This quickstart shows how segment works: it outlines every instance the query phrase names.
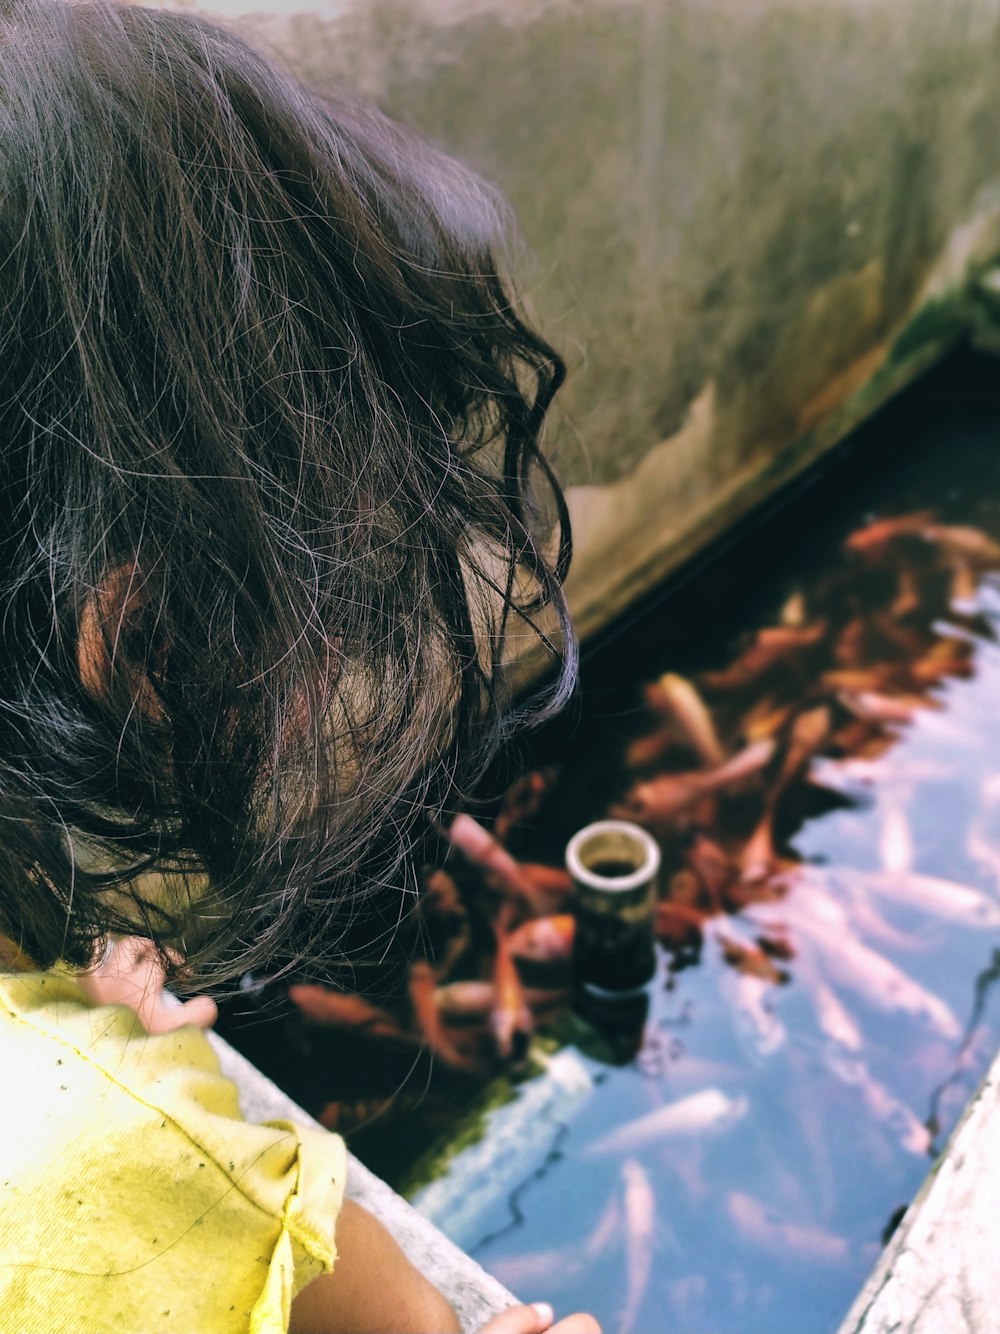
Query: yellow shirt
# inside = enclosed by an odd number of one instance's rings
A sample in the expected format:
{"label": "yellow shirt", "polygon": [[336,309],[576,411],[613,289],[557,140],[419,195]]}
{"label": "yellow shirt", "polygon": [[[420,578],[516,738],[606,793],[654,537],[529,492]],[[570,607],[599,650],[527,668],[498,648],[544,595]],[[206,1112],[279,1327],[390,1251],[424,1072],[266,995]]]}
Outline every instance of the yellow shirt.
{"label": "yellow shirt", "polygon": [[346,1152],[339,1137],[282,1122],[251,1126],[240,1119],[236,1088],[220,1074],[214,1051],[201,1031],[190,1027],[150,1037],[125,1007],[90,1007],[72,978],[55,973],[0,973],[0,1331],[10,1334],[285,1334],[292,1295],[334,1265],[334,1226],[346,1179]]}

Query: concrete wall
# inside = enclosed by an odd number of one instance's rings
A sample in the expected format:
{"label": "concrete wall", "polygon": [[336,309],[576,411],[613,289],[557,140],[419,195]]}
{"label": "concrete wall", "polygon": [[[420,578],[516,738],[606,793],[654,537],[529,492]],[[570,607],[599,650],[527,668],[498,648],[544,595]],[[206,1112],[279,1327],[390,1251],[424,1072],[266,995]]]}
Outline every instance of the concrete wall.
{"label": "concrete wall", "polygon": [[277,50],[313,85],[351,84],[497,181],[513,202],[533,257],[522,276],[530,302],[574,369],[554,439],[578,528],[578,556],[570,591],[580,631],[592,632],[825,448],[944,347],[972,317],[964,296],[967,271],[1000,256],[1000,0],[316,0],[301,10],[287,0],[195,0],[198,7],[231,21]]}

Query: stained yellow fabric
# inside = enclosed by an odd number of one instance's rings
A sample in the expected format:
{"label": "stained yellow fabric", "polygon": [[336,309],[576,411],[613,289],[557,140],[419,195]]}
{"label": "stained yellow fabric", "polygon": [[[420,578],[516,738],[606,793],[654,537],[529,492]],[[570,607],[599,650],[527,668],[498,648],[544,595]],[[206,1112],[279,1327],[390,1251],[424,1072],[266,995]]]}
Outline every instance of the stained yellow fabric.
{"label": "stained yellow fabric", "polygon": [[252,1126],[240,1119],[236,1088],[220,1074],[215,1054],[202,1031],[192,1028],[150,1037],[125,1007],[89,1007],[72,978],[56,973],[0,974],[0,1330],[13,1334],[285,1334],[292,1295],[335,1262],[334,1227],[347,1173],[345,1148],[339,1137],[281,1122]]}

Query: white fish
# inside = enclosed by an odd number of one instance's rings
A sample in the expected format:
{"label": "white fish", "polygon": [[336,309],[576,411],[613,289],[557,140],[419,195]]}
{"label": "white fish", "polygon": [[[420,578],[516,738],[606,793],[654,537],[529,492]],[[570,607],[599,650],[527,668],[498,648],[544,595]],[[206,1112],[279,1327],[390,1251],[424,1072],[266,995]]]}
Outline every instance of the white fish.
{"label": "white fish", "polygon": [[745,1193],[734,1191],[726,1195],[726,1208],[731,1220],[745,1238],[764,1249],[784,1258],[791,1255],[819,1263],[835,1263],[845,1260],[849,1254],[848,1240],[815,1225],[787,1222],[783,1221],[762,1202]]}
{"label": "white fish", "polygon": [[862,883],[876,893],[908,906],[964,926],[986,929],[990,929],[1000,926],[1000,903],[973,887],[935,877],[914,873],[893,873],[888,871],[858,873]]}
{"label": "white fish", "polygon": [[1000,889],[1000,848],[990,841],[974,824],[968,831],[965,844],[967,854],[991,875],[996,885]]}
{"label": "white fish", "polygon": [[619,1128],[588,1146],[583,1152],[590,1154],[631,1152],[653,1145],[665,1139],[688,1138],[724,1131],[745,1115],[750,1101],[744,1096],[732,1098],[715,1088],[707,1088],[661,1107]]}
{"label": "white fish", "polygon": [[639,1163],[631,1158],[622,1163],[625,1227],[627,1242],[627,1288],[625,1305],[619,1323],[619,1334],[629,1334],[632,1328],[646,1292],[652,1265],[655,1201],[649,1178]]}
{"label": "white fish", "polygon": [[884,871],[891,874],[905,874],[911,871],[915,858],[913,842],[909,825],[901,805],[894,803],[889,804],[882,822],[879,839],[880,860]]}
{"label": "white fish", "polygon": [[909,1107],[898,1099],[882,1084],[872,1076],[864,1062],[857,1059],[837,1059],[826,1062],[830,1069],[843,1082],[857,1087],[870,1113],[876,1121],[886,1123],[891,1132],[909,1152],[924,1156],[930,1151],[932,1140],[930,1132]]}
{"label": "white fish", "polygon": [[803,917],[796,920],[800,928],[807,932],[821,955],[830,978],[863,996],[876,1008],[889,1012],[900,1011],[925,1018],[936,1031],[949,1038],[960,1037],[962,1029],[957,1017],[946,1003],[916,982],[885,957],[872,950],[848,932],[842,930],[834,934],[826,930],[814,919]]}
{"label": "white fish", "polygon": [[730,973],[723,988],[732,1006],[738,1033],[755,1057],[770,1058],[783,1047],[787,1039],[787,1029],[769,1002],[769,997],[775,990],[775,984],[758,977]]}
{"label": "white fish", "polygon": [[838,1046],[857,1054],[862,1049],[863,1039],[857,1024],[831,988],[818,976],[814,975],[808,979],[807,991],[815,1010],[819,1027],[826,1037]]}

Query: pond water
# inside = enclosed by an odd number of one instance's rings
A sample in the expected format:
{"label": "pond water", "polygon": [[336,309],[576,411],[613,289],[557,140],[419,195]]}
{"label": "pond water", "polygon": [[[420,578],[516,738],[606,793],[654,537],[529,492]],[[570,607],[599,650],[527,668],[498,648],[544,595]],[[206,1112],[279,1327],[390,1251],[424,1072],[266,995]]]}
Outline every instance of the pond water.
{"label": "pond water", "polygon": [[[222,1031],[384,1176],[408,1188],[442,1227],[520,1296],[595,1313],[606,1331],[834,1331],[1000,1044],[1000,635],[1000,415],[996,363],[966,357],[935,373],[865,428],[811,486],[589,655],[578,714],[537,739],[522,758],[530,776],[501,808],[496,830],[519,862],[558,866],[567,839],[585,823],[616,812],[643,821],[663,847],[657,976],[642,995],[598,1011],[566,991],[567,904],[558,877],[531,872],[532,905],[510,904],[503,878],[454,853],[428,881],[428,896],[376,996],[377,1009],[308,984],[289,990],[248,978],[245,998],[224,1008]],[[520,921],[521,973],[535,1015],[532,1042],[506,950]],[[743,777],[715,785],[719,764],[752,748]],[[506,1010],[483,998],[490,982],[515,994]],[[432,962],[407,965],[420,949]]]}

